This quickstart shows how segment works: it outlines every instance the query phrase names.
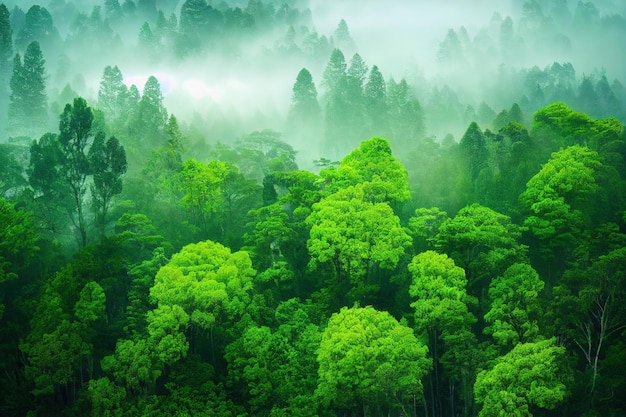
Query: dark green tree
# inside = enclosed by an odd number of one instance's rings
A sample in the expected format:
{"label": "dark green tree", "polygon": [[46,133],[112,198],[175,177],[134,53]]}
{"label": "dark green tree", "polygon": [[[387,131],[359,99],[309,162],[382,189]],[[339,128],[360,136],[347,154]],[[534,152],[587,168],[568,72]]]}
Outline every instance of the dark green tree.
{"label": "dark green tree", "polygon": [[32,198],[35,209],[34,214],[39,229],[55,239],[60,235],[64,235],[66,219],[65,211],[70,193],[62,178],[60,170],[62,157],[60,145],[58,141],[58,134],[48,133],[41,137],[38,141],[34,141],[30,148],[30,159],[27,171],[29,185],[32,189]]}
{"label": "dark green tree", "polygon": [[47,49],[56,46],[61,40],[59,33],[54,24],[52,17],[47,9],[38,5],[34,5],[30,7],[25,16],[23,25],[17,34],[15,42],[16,47],[22,50],[35,40]]}
{"label": "dark green tree", "polygon": [[12,31],[9,12],[5,4],[1,2],[0,7],[0,69],[4,71],[7,69],[8,62],[12,55],[13,49]]}
{"label": "dark green tree", "polygon": [[99,131],[96,135],[88,153],[89,162],[93,176],[93,183],[91,186],[91,192],[94,209],[96,216],[96,221],[99,226],[101,235],[104,236],[105,229],[107,224],[108,216],[112,203],[113,197],[122,192],[122,179],[127,170],[126,154],[124,148],[114,136],[110,137],[105,143],[105,134]]}
{"label": "dark green tree", "polygon": [[83,248],[87,243],[87,225],[84,208],[85,204],[85,197],[88,186],[88,178],[91,173],[91,169],[87,152],[91,144],[93,135],[92,126],[94,117],[91,109],[83,98],[78,97],[74,99],[73,105],[68,103],[60,117],[58,141],[60,145],[60,176],[70,190],[71,205],[68,209],[71,220],[77,231],[79,244]]}

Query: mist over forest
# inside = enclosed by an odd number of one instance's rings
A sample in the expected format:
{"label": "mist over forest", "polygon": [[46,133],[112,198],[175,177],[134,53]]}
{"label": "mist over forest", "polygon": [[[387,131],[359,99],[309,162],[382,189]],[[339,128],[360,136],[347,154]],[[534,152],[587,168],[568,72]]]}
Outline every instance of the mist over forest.
{"label": "mist over forest", "polygon": [[626,407],[626,147],[626,2],[619,0],[333,1],[301,0],[0,0],[0,415],[7,416],[481,416],[622,416]]}

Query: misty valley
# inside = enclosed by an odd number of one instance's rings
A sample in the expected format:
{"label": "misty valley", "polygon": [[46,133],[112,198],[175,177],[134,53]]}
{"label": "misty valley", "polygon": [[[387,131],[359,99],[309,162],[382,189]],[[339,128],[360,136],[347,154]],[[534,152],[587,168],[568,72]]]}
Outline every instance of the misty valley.
{"label": "misty valley", "polygon": [[337,1],[307,0],[0,0],[0,416],[359,417],[624,416],[626,407],[626,2],[615,0]]}

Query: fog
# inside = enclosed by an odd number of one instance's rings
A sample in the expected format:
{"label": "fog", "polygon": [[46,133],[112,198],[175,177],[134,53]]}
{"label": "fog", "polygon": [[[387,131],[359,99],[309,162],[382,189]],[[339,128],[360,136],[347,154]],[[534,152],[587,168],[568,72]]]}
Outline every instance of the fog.
{"label": "fog", "polygon": [[[530,101],[524,107],[528,121],[536,108],[529,98],[527,74],[534,67],[541,72],[555,63],[571,63],[575,70],[577,84],[585,76],[594,77],[594,82],[604,75],[610,83],[626,84],[626,60],[621,52],[626,45],[625,4],[617,1],[594,1],[594,10],[580,10],[579,2],[524,2],[519,0],[501,1],[362,1],[358,3],[315,0],[307,1],[274,2],[276,15],[261,22],[259,16],[252,27],[204,38],[208,44],[181,54],[177,39],[164,37],[149,48],[139,40],[141,26],[146,21],[155,34],[157,9],[162,10],[165,19],[174,14],[179,24],[183,1],[149,1],[121,18],[110,17],[99,24],[92,23],[94,6],[100,7],[99,14],[105,20],[109,11],[102,2],[52,0],[38,3],[48,8],[59,37],[41,41],[46,65],[48,99],[52,104],[67,85],[95,106],[104,66],[118,65],[127,85],[136,85],[140,92],[149,75],[155,75],[159,81],[168,113],[176,115],[185,127],[201,131],[207,144],[230,143],[253,130],[272,129],[282,133],[291,102],[293,85],[300,69],[307,68],[311,73],[323,109],[326,90],[321,80],[333,47],[341,48],[347,63],[357,51],[370,69],[376,64],[386,81],[405,79],[424,110],[425,122],[424,136],[443,137],[449,133],[457,140],[469,123],[466,116],[485,102],[496,114],[521,100]],[[300,152],[303,164],[330,151],[319,144],[305,143],[294,135],[285,139]],[[340,45],[333,37],[341,19],[346,20],[353,43]],[[441,89],[454,100],[443,104],[456,109],[446,116],[434,113]],[[14,23],[23,24],[13,13],[18,6],[25,14],[35,2],[5,1]],[[208,2],[218,10],[239,7],[247,11],[248,2],[240,1]],[[509,44],[504,45],[503,22],[510,17],[512,25]],[[13,31],[14,39],[22,28],[16,27]],[[52,113],[50,126],[54,126],[56,115]],[[25,52],[14,46],[14,52]]]}

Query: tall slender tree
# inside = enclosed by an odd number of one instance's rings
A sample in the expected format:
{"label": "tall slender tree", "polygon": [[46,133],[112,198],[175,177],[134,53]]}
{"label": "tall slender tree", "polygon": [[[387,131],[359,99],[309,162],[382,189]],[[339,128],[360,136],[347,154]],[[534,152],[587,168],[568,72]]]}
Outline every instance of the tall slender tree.
{"label": "tall slender tree", "polygon": [[9,11],[4,3],[0,3],[0,126],[6,126],[6,121],[8,109],[9,87],[10,72],[11,68],[10,61],[13,51],[12,34]]}
{"label": "tall slender tree", "polygon": [[60,117],[59,131],[59,142],[61,146],[61,175],[63,180],[69,187],[72,199],[70,210],[70,217],[79,235],[79,244],[84,247],[87,243],[87,225],[84,210],[85,196],[88,186],[87,179],[90,173],[90,166],[87,152],[92,140],[92,125],[94,117],[91,109],[83,98],[78,97],[73,100],[73,105],[68,103]]}
{"label": "tall slender tree", "polygon": [[385,82],[378,66],[374,65],[370,71],[367,83],[364,89],[365,109],[370,125],[370,136],[379,136],[383,137],[387,136],[388,130],[387,114],[386,91]]}
{"label": "tall slender tree", "polygon": [[9,123],[11,133],[20,133],[35,134],[44,129],[48,119],[47,107],[48,107],[46,88],[45,61],[39,43],[35,41],[29,44],[24,55],[23,64],[19,53],[14,57],[13,73],[10,81],[11,93],[9,107]]}
{"label": "tall slender tree", "polygon": [[103,75],[98,92],[98,106],[105,114],[109,120],[114,122],[124,115],[125,105],[128,94],[128,90],[126,86],[123,82],[123,77],[122,73],[117,65],[105,67]]}
{"label": "tall slender tree", "polygon": [[306,68],[302,68],[298,74],[293,90],[291,106],[287,118],[285,130],[286,136],[296,138],[302,140],[302,143],[315,143],[319,142],[320,127],[321,121],[321,109],[317,97],[317,90],[310,73]]}
{"label": "tall slender tree", "polygon": [[123,146],[121,146],[117,138],[111,137],[105,142],[105,133],[99,132],[95,137],[94,141],[88,153],[89,161],[93,175],[93,183],[91,187],[91,193],[97,220],[101,235],[104,235],[105,230],[107,223],[107,216],[112,203],[113,197],[122,192],[122,178],[127,169],[127,164],[125,151]]}
{"label": "tall slender tree", "polygon": [[140,151],[146,151],[153,149],[161,144],[164,138],[163,131],[167,121],[167,111],[163,103],[163,97],[159,83],[156,77],[150,76],[145,83],[142,95],[138,105],[133,126],[133,131],[138,141],[136,149]]}

